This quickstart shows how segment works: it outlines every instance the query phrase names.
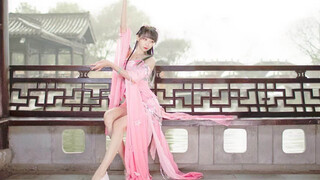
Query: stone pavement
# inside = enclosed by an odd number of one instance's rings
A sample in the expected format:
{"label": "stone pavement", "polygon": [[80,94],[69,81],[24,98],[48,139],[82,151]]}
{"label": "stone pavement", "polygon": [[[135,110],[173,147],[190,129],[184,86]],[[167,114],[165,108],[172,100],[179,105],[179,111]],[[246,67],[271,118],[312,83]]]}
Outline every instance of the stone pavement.
{"label": "stone pavement", "polygon": [[[320,174],[220,174],[215,171],[216,172],[210,171],[206,171],[208,172],[204,172],[204,178],[202,179],[209,180],[320,180]],[[30,174],[16,174],[18,175],[13,175],[6,179],[7,180],[91,180],[91,174],[53,174],[55,175],[49,174],[36,175]],[[124,180],[124,175],[120,172],[111,172],[110,175],[110,180]],[[163,179],[160,173],[152,173],[153,179],[154,180],[161,180]]]}

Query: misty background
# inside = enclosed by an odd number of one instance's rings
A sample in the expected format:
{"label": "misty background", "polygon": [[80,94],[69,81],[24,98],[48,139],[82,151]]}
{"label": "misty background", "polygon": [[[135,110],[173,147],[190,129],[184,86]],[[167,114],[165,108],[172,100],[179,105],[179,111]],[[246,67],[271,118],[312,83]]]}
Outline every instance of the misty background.
{"label": "misty background", "polygon": [[[320,63],[320,0],[314,0],[217,0],[204,0],[194,1],[172,0],[138,0],[132,1],[128,0],[128,23],[134,34],[141,25],[148,24],[156,27],[160,36],[155,48],[156,58],[160,64],[227,64],[231,62],[236,62],[240,64],[283,64],[312,64],[316,65]],[[54,0],[48,1],[26,0],[9,0],[9,12],[22,13],[45,13],[90,12],[96,40],[95,44],[89,45],[88,50],[90,56],[87,60],[86,65],[103,58],[113,59],[116,40],[118,36],[121,5],[121,1],[117,0],[100,1],[96,0],[87,1],[83,0]]]}

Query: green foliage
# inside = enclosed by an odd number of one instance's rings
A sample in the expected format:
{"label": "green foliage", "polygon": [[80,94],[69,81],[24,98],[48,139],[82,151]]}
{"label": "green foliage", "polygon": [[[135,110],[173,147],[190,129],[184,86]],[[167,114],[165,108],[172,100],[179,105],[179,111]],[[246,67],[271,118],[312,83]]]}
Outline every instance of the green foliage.
{"label": "green foliage", "polygon": [[[95,44],[88,45],[87,56],[87,60],[86,64],[91,64],[98,60],[108,57],[112,56],[113,51],[112,50],[116,42],[119,37],[120,25],[121,12],[122,6],[122,1],[117,1],[117,2],[106,7],[101,10],[97,17],[91,18],[91,20],[96,40]],[[190,47],[190,43],[182,39],[167,39],[162,41],[158,42],[157,47],[155,49],[155,56],[157,60],[161,60],[164,64],[172,64],[184,54]],[[133,36],[132,39],[135,39],[135,34],[139,29],[143,25],[149,25],[150,23],[149,17],[142,11],[138,9],[132,4],[128,3],[127,11],[128,26],[132,31]],[[79,7],[77,3],[58,2],[55,7],[50,9],[48,13],[70,13],[85,12],[85,10]],[[21,3],[19,7],[16,10],[16,12],[23,13],[41,13],[33,7],[27,3]],[[69,57],[61,55],[59,64],[67,64],[70,62]]]}
{"label": "green foliage", "polygon": [[[99,14],[96,19],[92,20],[95,34],[96,38],[96,43],[89,46],[89,50],[90,54],[98,59],[102,59],[109,55],[110,55],[112,47],[115,43],[119,36],[120,26],[120,19],[121,15],[122,1],[118,1],[118,2],[110,5],[104,8]],[[129,28],[133,31],[133,34],[135,34],[143,24],[148,24],[150,21],[148,16],[143,12],[139,10],[134,6],[129,3],[127,9],[128,24]]]}
{"label": "green foliage", "polygon": [[40,13],[40,11],[39,11],[33,6],[32,6],[26,2],[21,2],[19,6],[17,7],[15,12],[18,13]]}
{"label": "green foliage", "polygon": [[[97,38],[105,38],[111,40],[117,40],[119,32],[120,22],[122,3],[122,1],[118,1],[118,2],[104,8],[99,14],[95,22],[95,31]],[[127,9],[128,26],[130,27],[133,32],[137,32],[142,25],[150,23],[149,17],[143,12],[139,10],[134,6],[129,3]]]}
{"label": "green foliage", "polygon": [[59,1],[56,5],[56,7],[50,9],[49,12],[50,13],[70,13],[85,12],[85,10],[81,9],[77,3],[60,2]]}
{"label": "green foliage", "polygon": [[190,47],[190,42],[187,41],[183,39],[168,39],[159,43],[156,48],[155,53],[155,57],[158,59],[164,60],[168,62],[170,64],[172,64],[180,58]]}

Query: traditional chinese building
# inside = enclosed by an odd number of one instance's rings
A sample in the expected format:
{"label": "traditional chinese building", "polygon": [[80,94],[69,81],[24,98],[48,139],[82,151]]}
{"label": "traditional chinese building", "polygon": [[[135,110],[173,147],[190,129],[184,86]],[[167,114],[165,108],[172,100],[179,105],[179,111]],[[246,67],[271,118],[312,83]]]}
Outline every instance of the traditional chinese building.
{"label": "traditional chinese building", "polygon": [[[92,25],[90,21],[90,14],[86,12],[84,13],[59,13],[37,14],[32,14],[10,13],[9,18],[10,53],[10,64],[29,65],[52,65],[67,64],[71,65],[78,64],[85,64],[86,59],[85,50],[88,44],[96,42],[93,32]],[[60,60],[62,53],[64,57],[64,62],[60,62]]]}

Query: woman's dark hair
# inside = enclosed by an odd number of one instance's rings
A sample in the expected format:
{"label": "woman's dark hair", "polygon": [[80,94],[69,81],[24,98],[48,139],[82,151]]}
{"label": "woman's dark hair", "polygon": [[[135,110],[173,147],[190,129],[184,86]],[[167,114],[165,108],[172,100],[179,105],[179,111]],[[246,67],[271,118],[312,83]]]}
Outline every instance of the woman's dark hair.
{"label": "woman's dark hair", "polygon": [[[136,34],[139,37],[146,37],[151,39],[155,42],[157,42],[158,38],[158,34],[155,27],[150,26],[142,26]],[[144,61],[150,58],[154,55],[154,53],[153,46],[151,49],[147,51],[147,54],[150,55],[146,57],[142,60]],[[136,49],[137,43],[138,45],[138,41],[136,41],[136,42],[133,49],[130,54],[126,62],[125,68],[126,66],[128,61],[131,57]]]}

